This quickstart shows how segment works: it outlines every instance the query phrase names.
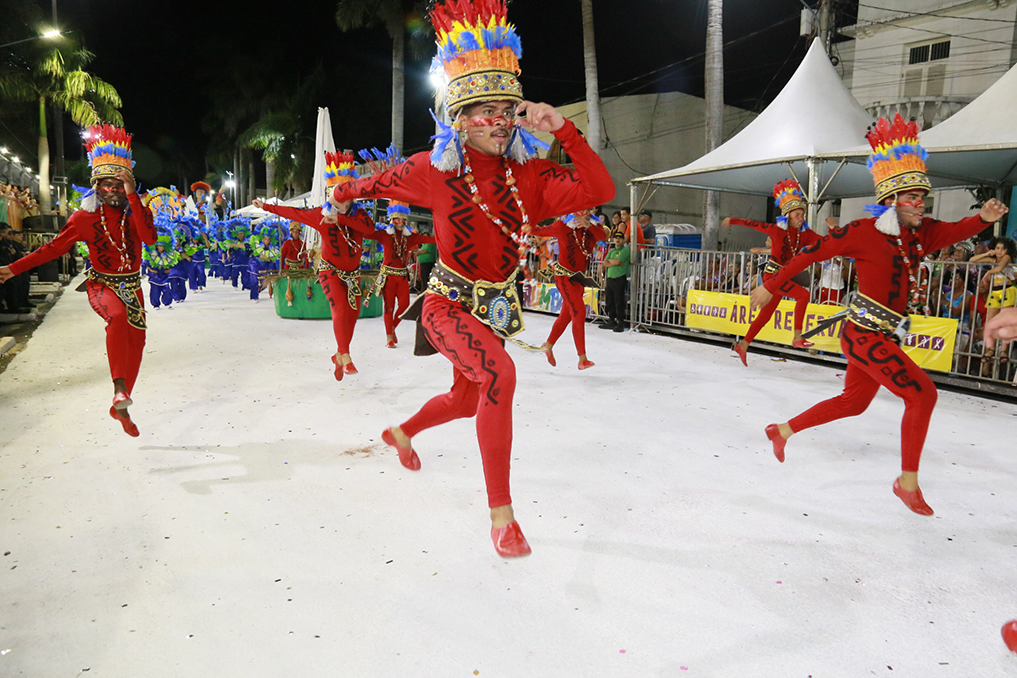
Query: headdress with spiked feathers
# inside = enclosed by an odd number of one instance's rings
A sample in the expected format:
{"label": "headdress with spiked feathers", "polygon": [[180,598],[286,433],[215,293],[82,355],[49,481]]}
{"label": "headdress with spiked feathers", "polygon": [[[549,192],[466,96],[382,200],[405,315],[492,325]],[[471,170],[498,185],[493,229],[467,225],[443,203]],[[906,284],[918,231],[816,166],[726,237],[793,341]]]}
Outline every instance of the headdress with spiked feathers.
{"label": "headdress with spiked feathers", "polygon": [[[430,15],[436,34],[438,52],[432,64],[432,71],[443,71],[446,78],[446,110],[452,118],[465,106],[486,101],[523,101],[522,88],[518,78],[520,73],[519,60],[522,55],[521,41],[513,25],[507,21],[507,0],[447,0],[435,6]],[[431,156],[431,163],[441,171],[457,171],[462,165],[461,143],[455,130],[436,118],[440,131],[433,137],[435,144]],[[506,153],[515,161],[524,162],[536,156],[538,148],[550,148],[523,128],[516,125]]]}
{"label": "headdress with spiked feathers", "polygon": [[103,179],[114,176],[121,170],[125,170],[133,176],[134,163],[132,159],[131,150],[132,135],[127,133],[123,128],[107,124],[90,126],[86,146],[90,166],[92,190],[87,191],[82,197],[80,205],[83,210],[94,212],[99,209],[100,201],[93,188]]}
{"label": "headdress with spiked feathers", "polygon": [[408,218],[410,213],[409,205],[406,203],[390,199],[387,206],[386,217],[390,224],[384,229],[391,234],[395,232],[395,226],[390,222],[394,218],[401,218],[404,222],[401,228],[402,233],[407,236],[413,233],[409,226]]}
{"label": "headdress with spiked feathers", "polygon": [[906,191],[916,189],[931,191],[931,184],[926,173],[927,151],[918,143],[918,126],[914,120],[905,121],[898,112],[892,122],[882,117],[868,130],[866,136],[872,149],[867,163],[875,184],[877,204],[866,206],[867,210],[877,217],[876,228],[887,235],[899,235],[899,224],[895,208],[879,204],[885,199]]}
{"label": "headdress with spiked feathers", "polygon": [[[586,225],[578,220],[576,213],[571,213],[562,217],[563,222],[568,226],[573,229],[585,227]],[[604,221],[604,218],[594,213],[591,213],[586,216],[590,224],[599,225],[603,225]]]}
{"label": "headdress with spiked feathers", "polygon": [[807,209],[807,202],[798,182],[792,179],[786,179],[774,185],[773,194],[775,205],[779,210],[781,215],[777,217],[777,226],[783,230],[787,230],[788,214],[797,209]]}
{"label": "headdress with spiked feathers", "polygon": [[390,144],[388,148],[383,152],[376,148],[366,149],[359,150],[358,154],[364,161],[373,174],[380,174],[406,161],[394,144]]}
{"label": "headdress with spiked feathers", "polygon": [[[334,188],[339,185],[347,183],[359,177],[355,169],[355,159],[352,153],[342,152],[325,152],[326,167],[324,173],[326,195],[331,195]],[[322,214],[326,216],[330,214],[333,208],[330,201],[326,201],[321,210]]]}

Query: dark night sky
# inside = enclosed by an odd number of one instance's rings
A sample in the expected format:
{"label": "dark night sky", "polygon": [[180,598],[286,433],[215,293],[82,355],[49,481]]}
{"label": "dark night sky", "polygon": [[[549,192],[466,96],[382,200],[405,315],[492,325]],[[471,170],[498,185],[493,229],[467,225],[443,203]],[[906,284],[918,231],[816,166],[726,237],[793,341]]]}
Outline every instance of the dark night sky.
{"label": "dark night sky", "polygon": [[[389,141],[391,41],[381,27],[342,34],[334,23],[335,1],[291,3],[225,0],[215,3],[110,0],[57,0],[61,27],[78,31],[97,57],[89,69],[118,88],[124,102],[122,114],[138,145],[155,150],[154,163],[175,153],[186,159],[192,179],[203,173],[208,138],[200,126],[210,104],[208,93],[242,69],[252,69],[286,92],[321,63],[327,73],[320,104],[329,106],[338,147],[386,146]],[[701,95],[707,0],[593,0],[601,96],[676,90]],[[759,111],[778,93],[805,54],[805,39],[798,36],[801,0],[726,0],[724,25],[725,51],[725,103]],[[522,79],[527,98],[560,105],[584,98],[580,0],[513,0],[509,14],[523,40]],[[427,59],[407,62],[406,153],[423,148],[434,127],[426,111],[434,99],[426,73],[433,50],[429,45]],[[51,0],[35,0],[48,15]]]}

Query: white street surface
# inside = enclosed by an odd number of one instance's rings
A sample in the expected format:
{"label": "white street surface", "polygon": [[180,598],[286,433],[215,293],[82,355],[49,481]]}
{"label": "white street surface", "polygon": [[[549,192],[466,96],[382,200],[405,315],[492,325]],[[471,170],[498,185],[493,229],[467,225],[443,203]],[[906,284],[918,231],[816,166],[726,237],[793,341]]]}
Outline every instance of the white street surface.
{"label": "white street surface", "polygon": [[[597,367],[579,373],[569,331],[558,342],[556,369],[541,356],[509,347],[518,367],[512,488],[516,515],[534,551],[527,559],[501,560],[493,549],[474,420],[459,420],[414,438],[423,470],[408,472],[379,438],[384,427],[399,423],[451,384],[451,368],[443,357],[412,358],[412,326],[399,326],[400,348],[387,350],[381,317],[358,323],[352,354],[361,373],[335,383],[329,358],[335,347],[329,321],[280,320],[265,294],[260,304],[211,279],[208,291],[149,315],[148,345],[131,412],[142,436],[130,439],[107,413],[112,396],[101,321],[71,285],[0,381],[0,676],[122,678],[515,677],[1017,677],[1017,657],[1001,642],[1000,627],[1017,616],[1017,458],[1013,452],[1016,406],[942,391],[923,458],[921,484],[935,517],[913,515],[890,491],[899,468],[901,402],[883,390],[865,415],[801,433],[788,443],[786,464],[777,463],[762,429],[840,391],[843,371],[750,354],[748,370],[725,348],[657,336],[587,329],[588,354]],[[542,344],[552,318],[527,313],[527,341]]]}

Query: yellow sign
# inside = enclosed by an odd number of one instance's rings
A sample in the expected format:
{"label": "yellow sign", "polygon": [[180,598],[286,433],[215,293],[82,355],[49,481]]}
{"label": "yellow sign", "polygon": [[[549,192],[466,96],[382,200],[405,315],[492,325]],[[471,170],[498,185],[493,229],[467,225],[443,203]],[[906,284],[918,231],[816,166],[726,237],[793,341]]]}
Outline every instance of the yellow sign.
{"label": "yellow sign", "polygon": [[[560,313],[563,301],[561,295],[554,283],[540,283],[533,281],[524,283],[524,295],[523,304],[525,308]],[[584,303],[587,308],[587,316],[600,314],[598,289],[592,288],[584,288]]]}
{"label": "yellow sign", "polygon": [[[758,316],[758,310],[750,311],[749,296],[693,290],[688,293],[686,323],[690,327],[739,336],[744,336],[752,322]],[[911,329],[902,347],[905,353],[922,368],[947,372],[951,370],[958,320],[911,315]],[[793,339],[794,300],[782,299],[773,315],[761,329],[756,339],[790,346]],[[818,350],[841,353],[840,336],[845,318],[810,339]],[[809,303],[802,329],[807,332],[820,321],[844,310],[842,306]]]}

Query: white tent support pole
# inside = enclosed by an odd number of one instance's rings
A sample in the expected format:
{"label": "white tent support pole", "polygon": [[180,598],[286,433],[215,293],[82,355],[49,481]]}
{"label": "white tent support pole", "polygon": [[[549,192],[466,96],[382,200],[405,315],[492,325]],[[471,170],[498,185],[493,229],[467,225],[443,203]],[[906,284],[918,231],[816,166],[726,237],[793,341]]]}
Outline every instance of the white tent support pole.
{"label": "white tent support pole", "polygon": [[784,163],[787,167],[793,179],[801,186],[802,184],[801,180],[799,179],[792,166],[791,162],[786,162]]}
{"label": "white tent support pole", "polygon": [[825,193],[827,189],[836,177],[839,172],[847,162],[847,158],[841,160],[837,167],[832,174],[830,178],[823,187],[819,194],[820,200]]}
{"label": "white tent support pole", "polygon": [[808,198],[808,211],[807,220],[810,227],[815,229],[818,218],[819,206],[819,173],[816,166],[816,159],[807,157],[806,162],[809,171]]}
{"label": "white tent support pole", "polygon": [[[637,217],[640,207],[637,207],[637,190],[635,184],[630,184],[630,198],[629,202],[630,210],[630,240],[629,244],[630,254],[630,268],[629,285],[630,307],[629,311],[630,323],[630,329],[635,328],[635,322],[639,274],[637,246],[637,241],[635,229],[640,227]],[[649,189],[648,185],[643,191],[644,197]]]}

